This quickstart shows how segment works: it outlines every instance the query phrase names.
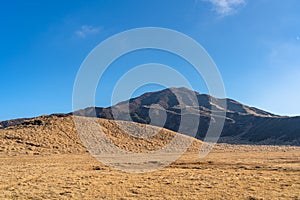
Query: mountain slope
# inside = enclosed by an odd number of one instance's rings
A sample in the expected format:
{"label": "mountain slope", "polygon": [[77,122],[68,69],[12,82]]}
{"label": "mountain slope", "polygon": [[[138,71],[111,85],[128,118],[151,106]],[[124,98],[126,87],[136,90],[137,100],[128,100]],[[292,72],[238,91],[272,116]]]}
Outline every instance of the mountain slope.
{"label": "mountain slope", "polygon": [[[77,131],[79,127],[74,124],[73,116],[68,115],[52,115],[48,116],[42,116],[29,119],[24,119],[23,123],[13,125],[0,129],[0,154],[8,155],[31,154],[37,155],[60,154],[80,154],[86,152],[86,149]],[[198,148],[202,144],[201,141],[176,133],[166,129],[162,129],[157,127],[130,122],[121,121],[117,122],[113,120],[97,119],[97,123],[100,125],[101,129],[109,140],[118,147],[127,151],[138,152],[146,152],[160,149],[170,142],[176,134],[182,141],[189,141],[194,142],[190,149],[190,150]],[[130,132],[134,134],[138,134],[142,132],[150,133],[154,132],[158,133],[152,137],[146,138],[140,138],[129,135],[124,130],[119,128],[120,124],[131,129]],[[85,123],[90,119],[84,117],[80,117],[80,122]],[[97,132],[92,133],[97,135]],[[96,148],[102,148],[101,146]]]}
{"label": "mountain slope", "polygon": [[[155,92],[150,92],[108,108],[91,107],[74,112],[74,115],[95,117],[108,119],[129,120],[136,122],[147,124],[151,124],[169,129],[178,132],[180,121],[183,115],[190,115],[200,119],[200,122],[197,133],[196,138],[202,139],[205,137],[210,121],[214,122],[219,117],[218,112],[222,113],[226,111],[226,115],[224,127],[219,142],[236,143],[274,144],[300,145],[300,117],[292,117],[280,116],[252,107],[247,106],[231,99],[220,99],[207,95],[198,93],[185,88],[171,88]],[[166,122],[162,125],[160,119],[151,121],[151,113],[155,113],[158,116],[166,115]],[[183,134],[189,135],[190,129],[185,126]],[[222,100],[227,102],[227,111],[220,103]],[[192,95],[195,95],[199,104],[192,100]],[[212,113],[213,107],[215,111]]]}

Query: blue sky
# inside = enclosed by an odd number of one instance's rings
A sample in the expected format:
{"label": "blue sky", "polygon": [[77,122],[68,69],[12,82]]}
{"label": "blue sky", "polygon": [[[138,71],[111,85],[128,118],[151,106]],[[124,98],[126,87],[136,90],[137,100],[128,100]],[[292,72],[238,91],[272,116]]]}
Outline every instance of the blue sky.
{"label": "blue sky", "polygon": [[[300,1],[296,0],[279,1],[267,0],[161,0],[142,1],[138,0],[110,1],[29,1],[16,1],[12,0],[1,4],[0,11],[1,22],[0,75],[1,93],[0,120],[41,115],[62,112],[70,112],[72,108],[72,91],[75,78],[82,62],[92,49],[102,41],[117,33],[134,28],[151,26],[169,28],[183,33],[193,38],[205,48],[217,65],[223,78],[227,96],[248,105],[257,107],[280,115],[300,115],[300,95],[299,91],[300,79]],[[110,93],[114,84],[123,72],[139,64],[150,62],[164,63],[173,66],[185,75],[192,81],[195,89],[200,92],[206,93],[207,91],[202,81],[192,76],[193,72],[185,62],[162,52],[148,51],[141,51],[120,59],[114,63],[100,87],[96,97],[97,106],[108,106],[110,102]],[[155,87],[147,86],[137,91],[136,95],[145,91],[158,89]]]}

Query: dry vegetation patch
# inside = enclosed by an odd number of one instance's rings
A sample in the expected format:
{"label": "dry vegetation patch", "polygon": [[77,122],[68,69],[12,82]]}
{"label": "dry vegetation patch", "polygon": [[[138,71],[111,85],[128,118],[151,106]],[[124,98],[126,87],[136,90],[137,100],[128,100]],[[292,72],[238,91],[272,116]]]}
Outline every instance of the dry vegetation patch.
{"label": "dry vegetation patch", "polygon": [[[63,117],[52,116],[35,118],[19,125],[0,130],[0,199],[243,199],[247,200],[254,199],[300,199],[300,148],[285,146],[266,146],[218,144],[207,157],[200,159],[197,152],[203,143],[195,140],[188,151],[178,160],[165,168],[149,173],[138,174],[121,172],[102,164],[86,152],[76,131],[72,117]],[[127,134],[116,126],[116,122],[100,119],[99,123],[108,138],[121,148],[136,152],[145,152],[154,150],[164,145],[173,138],[175,133],[163,129],[155,136],[148,138],[138,138]],[[136,125],[143,129],[145,125]],[[121,122],[126,124],[130,127],[129,122]],[[152,131],[157,130],[154,126]]]}

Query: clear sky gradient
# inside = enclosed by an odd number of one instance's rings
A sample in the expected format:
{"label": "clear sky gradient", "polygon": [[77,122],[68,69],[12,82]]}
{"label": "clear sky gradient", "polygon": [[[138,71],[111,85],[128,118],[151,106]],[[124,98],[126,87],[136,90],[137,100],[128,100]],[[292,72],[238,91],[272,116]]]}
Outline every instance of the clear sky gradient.
{"label": "clear sky gradient", "polygon": [[[112,35],[132,28],[152,26],[170,28],[181,32],[193,38],[201,44],[211,56],[219,68],[224,81],[227,96],[248,105],[257,107],[280,115],[300,115],[300,1],[296,0],[277,1],[271,0],[155,0],[144,1],[136,0],[112,1],[55,1],[13,0],[1,3],[0,10],[1,23],[0,40],[0,83],[1,87],[0,120],[24,117],[30,117],[44,114],[68,112],[72,111],[72,93],[74,80],[82,62],[91,50],[99,43]],[[114,84],[125,70],[140,64],[151,62],[163,63],[182,71],[195,85],[195,89],[201,93],[207,93],[205,86],[199,80],[199,85],[195,84],[197,79],[189,77],[193,72],[184,61],[165,53],[145,50],[119,59],[111,68],[97,93],[97,106],[110,106],[110,92]],[[158,89],[155,87],[148,86],[137,91],[136,96],[146,91]]]}

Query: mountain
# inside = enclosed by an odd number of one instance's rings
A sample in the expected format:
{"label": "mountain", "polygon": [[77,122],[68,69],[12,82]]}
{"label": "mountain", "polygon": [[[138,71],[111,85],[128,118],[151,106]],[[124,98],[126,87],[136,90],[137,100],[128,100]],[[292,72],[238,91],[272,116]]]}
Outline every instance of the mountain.
{"label": "mountain", "polygon": [[[103,118],[107,119],[130,120],[140,123],[146,124],[150,124],[163,127],[173,131],[179,131],[180,120],[187,115],[194,119],[201,119],[198,128],[196,138],[203,139],[207,132],[209,124],[217,119],[222,117],[222,113],[226,114],[224,127],[220,137],[219,142],[238,144],[248,144],[291,145],[300,145],[300,117],[294,117],[280,116],[252,107],[247,106],[231,99],[219,99],[206,94],[199,94],[198,92],[192,91],[186,88],[170,88],[159,91],[146,93],[140,96],[117,104],[111,107],[106,108],[96,107],[91,107],[73,112],[73,115]],[[180,132],[187,135],[192,131],[187,124]],[[151,121],[150,117],[154,112],[158,118]],[[222,105],[222,101],[227,103],[227,109]],[[191,98],[196,96],[196,102]],[[163,121],[166,123],[159,124]]]}
{"label": "mountain", "polygon": [[[71,115],[102,118],[111,120],[113,119],[137,122],[143,124],[149,124],[161,127],[190,136],[193,131],[190,125],[193,121],[199,121],[199,125],[196,131],[196,138],[203,140],[207,132],[210,123],[214,123],[222,117],[225,121],[224,126],[218,142],[234,144],[256,144],[279,145],[295,145],[300,146],[300,117],[294,117],[280,116],[252,107],[244,105],[232,99],[219,99],[206,94],[199,94],[198,92],[192,91],[186,88],[169,88],[159,91],[146,93],[140,96],[117,104],[111,107],[104,108],[98,107],[90,107],[67,114],[53,114],[48,117],[68,117]],[[40,121],[31,119],[22,118],[22,119],[9,120],[0,122],[0,129],[6,129],[13,126],[22,125],[30,125],[32,126],[39,125]],[[185,123],[181,123],[182,118],[190,120]],[[222,104],[222,102],[226,102],[227,108]]]}

